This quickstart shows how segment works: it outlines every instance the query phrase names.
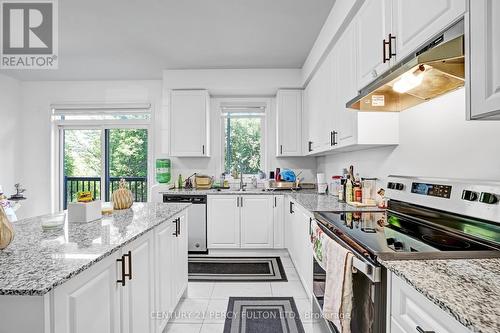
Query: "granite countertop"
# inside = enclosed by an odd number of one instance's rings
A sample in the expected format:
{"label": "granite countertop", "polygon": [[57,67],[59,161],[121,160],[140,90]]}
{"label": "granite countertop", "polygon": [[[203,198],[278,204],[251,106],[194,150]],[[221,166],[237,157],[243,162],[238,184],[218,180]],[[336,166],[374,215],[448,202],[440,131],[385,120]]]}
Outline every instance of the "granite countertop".
{"label": "granite countertop", "polygon": [[43,231],[41,227],[41,217],[35,217],[15,222],[14,227],[16,234],[13,242],[5,249],[0,251],[0,295],[43,295],[82,271],[113,253],[159,224],[167,220],[187,208],[191,204],[135,203],[130,209],[114,212],[112,216],[108,216],[93,222],[78,224],[65,222],[64,229],[57,231]]}
{"label": "granite countertop", "polygon": [[500,258],[495,259],[462,259],[440,260],[416,260],[380,261],[383,265],[400,277],[422,294],[473,332],[486,333],[500,333]]}
{"label": "granite countertop", "polygon": [[334,212],[353,211],[385,211],[377,207],[355,207],[339,201],[337,196],[323,194],[318,194],[316,190],[301,190],[297,191],[289,190],[282,190],[268,191],[260,189],[248,189],[244,191],[225,189],[219,191],[215,189],[205,190],[197,190],[193,189],[189,190],[183,189],[166,189],[159,192],[167,194],[190,195],[273,195],[288,195],[294,199],[299,204],[311,212],[328,211]]}

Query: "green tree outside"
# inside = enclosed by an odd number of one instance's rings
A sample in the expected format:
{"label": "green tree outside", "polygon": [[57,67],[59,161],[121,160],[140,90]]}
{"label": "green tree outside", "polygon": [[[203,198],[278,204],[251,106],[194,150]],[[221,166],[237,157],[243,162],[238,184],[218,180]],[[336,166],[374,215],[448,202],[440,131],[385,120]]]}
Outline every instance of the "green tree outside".
{"label": "green tree outside", "polygon": [[225,145],[224,149],[225,163],[225,171],[230,173],[236,171],[239,173],[241,168],[244,174],[256,174],[261,168],[261,117],[250,117],[246,118],[240,117],[227,117],[225,120]]}

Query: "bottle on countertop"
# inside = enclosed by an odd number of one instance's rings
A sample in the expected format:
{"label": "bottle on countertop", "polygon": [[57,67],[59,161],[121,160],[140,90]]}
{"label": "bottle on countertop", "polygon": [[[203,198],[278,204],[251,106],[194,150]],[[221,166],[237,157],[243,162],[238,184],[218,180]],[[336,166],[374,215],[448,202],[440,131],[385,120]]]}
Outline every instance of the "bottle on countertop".
{"label": "bottle on countertop", "polygon": [[183,175],[179,174],[178,179],[178,189],[182,189],[183,185],[183,181],[182,176]]}
{"label": "bottle on countertop", "polygon": [[346,180],[345,193],[345,201],[349,203],[349,202],[353,202],[353,183],[350,175],[348,175]]}

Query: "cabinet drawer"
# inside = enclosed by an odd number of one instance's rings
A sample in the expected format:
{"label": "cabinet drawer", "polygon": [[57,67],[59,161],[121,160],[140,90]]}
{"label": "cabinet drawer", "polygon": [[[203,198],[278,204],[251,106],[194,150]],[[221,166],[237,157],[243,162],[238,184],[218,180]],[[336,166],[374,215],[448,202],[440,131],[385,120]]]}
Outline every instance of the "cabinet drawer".
{"label": "cabinet drawer", "polygon": [[391,273],[392,286],[391,293],[391,333],[418,333],[417,327],[420,327],[423,331],[439,333],[470,333],[470,331],[453,318],[447,313],[433,303],[400,278]]}

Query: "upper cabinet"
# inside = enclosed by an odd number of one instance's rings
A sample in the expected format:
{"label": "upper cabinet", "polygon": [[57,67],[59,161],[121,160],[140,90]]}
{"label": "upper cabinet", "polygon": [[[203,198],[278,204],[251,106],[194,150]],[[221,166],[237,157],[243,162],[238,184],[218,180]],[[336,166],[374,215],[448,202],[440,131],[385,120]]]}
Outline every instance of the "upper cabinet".
{"label": "upper cabinet", "polygon": [[209,125],[210,121],[209,112],[210,98],[207,90],[171,90],[170,95],[169,125],[170,131],[170,156],[187,157],[209,157]]}
{"label": "upper cabinet", "polygon": [[392,29],[394,52],[396,55],[396,60],[399,61],[414,51],[438,33],[443,30],[462,17],[466,10],[466,0],[392,0]]}
{"label": "upper cabinet", "polygon": [[277,109],[277,124],[276,128],[277,140],[277,151],[276,155],[280,157],[289,156],[302,156],[302,107],[302,90],[296,89],[279,89],[276,97]]}
{"label": "upper cabinet", "polygon": [[470,2],[469,38],[470,54],[470,67],[469,98],[467,103],[468,111],[468,117],[471,119],[479,119],[500,120],[500,22],[498,19],[500,16],[500,2],[497,0],[475,0]]}
{"label": "upper cabinet", "polygon": [[392,21],[391,0],[371,0],[365,2],[358,12],[354,23],[357,27],[357,37],[358,41],[357,58],[357,86],[359,90],[374,80],[388,69],[391,61],[389,35],[392,29]]}
{"label": "upper cabinet", "polygon": [[315,155],[339,151],[350,151],[385,145],[395,145],[399,143],[399,115],[395,113],[377,113],[359,112],[346,108],[346,102],[357,95],[358,61],[360,54],[358,50],[359,43],[358,34],[359,25],[355,23],[348,26],[305,89],[304,102],[308,125],[307,137],[310,144],[307,154]]}

